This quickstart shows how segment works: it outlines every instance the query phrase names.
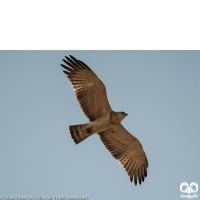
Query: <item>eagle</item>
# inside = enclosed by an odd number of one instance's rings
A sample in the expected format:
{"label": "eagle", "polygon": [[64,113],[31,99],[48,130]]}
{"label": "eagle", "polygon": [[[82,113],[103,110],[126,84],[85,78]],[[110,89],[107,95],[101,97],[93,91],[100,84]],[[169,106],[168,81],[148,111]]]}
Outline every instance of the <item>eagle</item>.
{"label": "eagle", "polygon": [[134,176],[134,182],[137,186],[137,179],[141,185],[147,175],[148,160],[141,144],[140,141],[126,130],[120,122],[128,115],[124,112],[117,112],[113,111],[108,101],[105,85],[92,70],[90,67],[83,62],[70,55],[70,57],[65,56],[66,59],[63,59],[63,61],[66,65],[60,64],[66,70],[62,70],[67,76],[71,83],[76,95],[77,100],[83,112],[88,119],[90,123],[74,125],[69,126],[69,131],[74,142],[78,144],[90,136],[96,133],[100,138],[105,147],[111,154],[115,159],[119,161],[124,168],[130,178],[131,183]]}

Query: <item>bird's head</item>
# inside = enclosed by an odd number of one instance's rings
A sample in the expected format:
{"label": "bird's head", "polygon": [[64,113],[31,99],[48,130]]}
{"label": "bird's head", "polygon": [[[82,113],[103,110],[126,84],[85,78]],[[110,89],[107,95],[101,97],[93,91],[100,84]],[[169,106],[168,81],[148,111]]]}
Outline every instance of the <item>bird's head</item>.
{"label": "bird's head", "polygon": [[128,114],[124,112],[118,112],[120,113],[119,117],[120,115],[122,119],[123,120]]}
{"label": "bird's head", "polygon": [[127,114],[124,112],[112,112],[111,117],[111,123],[115,125],[120,123],[128,114]]}

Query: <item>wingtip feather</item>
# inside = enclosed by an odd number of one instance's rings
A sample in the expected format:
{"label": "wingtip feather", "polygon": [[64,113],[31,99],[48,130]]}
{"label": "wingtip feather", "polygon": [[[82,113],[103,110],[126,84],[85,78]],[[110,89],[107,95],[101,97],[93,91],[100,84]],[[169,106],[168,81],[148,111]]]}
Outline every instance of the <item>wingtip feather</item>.
{"label": "wingtip feather", "polygon": [[66,75],[70,75],[70,73],[68,72],[63,70],[63,71]]}

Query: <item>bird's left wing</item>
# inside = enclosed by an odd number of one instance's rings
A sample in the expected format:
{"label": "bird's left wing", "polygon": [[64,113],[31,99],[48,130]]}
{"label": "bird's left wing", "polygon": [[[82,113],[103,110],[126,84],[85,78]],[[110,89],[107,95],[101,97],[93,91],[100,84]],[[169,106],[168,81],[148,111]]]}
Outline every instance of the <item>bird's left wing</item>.
{"label": "bird's left wing", "polygon": [[147,174],[148,161],[145,153],[139,140],[132,135],[120,124],[116,125],[109,129],[103,132],[98,133],[98,136],[99,134],[101,140],[106,148],[116,160],[118,160],[122,166],[123,166],[127,173],[130,177],[131,183],[134,175],[134,181],[136,186],[137,184],[137,180],[138,178],[140,185],[142,180],[144,182],[144,178],[148,175]]}

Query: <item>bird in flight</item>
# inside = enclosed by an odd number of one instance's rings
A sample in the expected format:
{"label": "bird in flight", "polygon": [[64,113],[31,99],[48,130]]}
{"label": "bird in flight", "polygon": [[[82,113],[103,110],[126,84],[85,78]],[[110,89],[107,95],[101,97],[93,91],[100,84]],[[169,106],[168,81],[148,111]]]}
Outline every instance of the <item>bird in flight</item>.
{"label": "bird in flight", "polygon": [[147,175],[148,160],[140,142],[137,138],[132,135],[122,126],[121,121],[128,115],[124,112],[116,112],[112,110],[107,98],[106,89],[105,85],[103,83],[91,69],[83,62],[77,59],[70,55],[70,58],[65,55],[66,61],[64,58],[63,60],[66,65],[60,64],[65,70],[63,71],[67,76],[71,83],[75,92],[77,100],[83,112],[88,119],[89,123],[69,126],[69,130],[73,141],[77,144],[81,142],[90,136],[96,133],[100,138],[105,147],[111,154],[115,159],[119,161],[126,171],[130,178],[131,183],[134,176],[134,182],[137,186],[137,179],[141,185]]}

